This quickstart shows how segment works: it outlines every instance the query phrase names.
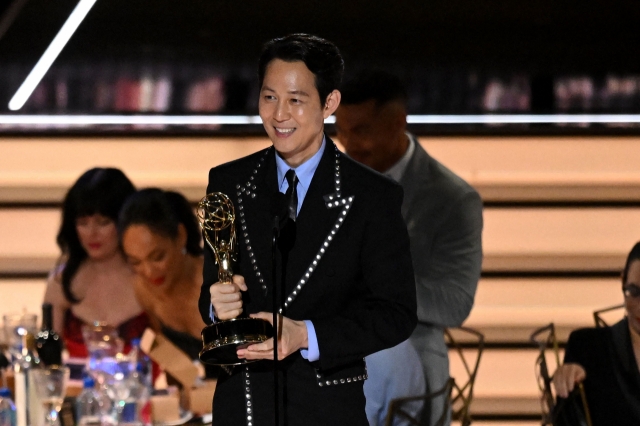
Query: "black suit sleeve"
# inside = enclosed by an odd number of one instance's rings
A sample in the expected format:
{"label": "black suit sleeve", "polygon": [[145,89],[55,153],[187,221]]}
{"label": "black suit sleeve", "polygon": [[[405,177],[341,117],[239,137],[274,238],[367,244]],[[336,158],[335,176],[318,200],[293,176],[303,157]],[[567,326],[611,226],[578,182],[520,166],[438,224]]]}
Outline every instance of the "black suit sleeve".
{"label": "black suit sleeve", "polygon": [[407,339],[417,324],[415,287],[408,235],[400,210],[402,199],[402,188],[395,186],[385,186],[390,189],[376,198],[376,203],[361,211],[356,220],[361,220],[365,222],[362,242],[359,253],[354,253],[360,265],[361,283],[353,293],[351,303],[338,314],[312,320],[316,332],[320,354],[319,364],[322,369],[328,369],[359,360],[370,354],[395,345]]}

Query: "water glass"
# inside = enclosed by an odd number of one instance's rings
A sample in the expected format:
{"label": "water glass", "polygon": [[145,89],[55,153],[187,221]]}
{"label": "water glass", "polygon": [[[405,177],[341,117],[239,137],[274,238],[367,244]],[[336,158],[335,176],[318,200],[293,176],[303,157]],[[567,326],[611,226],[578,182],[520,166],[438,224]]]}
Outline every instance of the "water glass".
{"label": "water glass", "polygon": [[111,376],[119,371],[119,359],[122,355],[124,343],[118,336],[117,329],[104,323],[96,322],[89,325],[83,325],[82,330],[83,338],[89,354],[88,363],[88,370],[94,377],[99,384],[103,385],[108,376]]}
{"label": "water glass", "polygon": [[4,342],[5,342],[13,355],[19,353],[22,345],[22,337],[28,333],[36,335],[38,328],[37,320],[38,318],[36,314],[21,313],[23,314],[14,313],[3,315]]}
{"label": "water glass", "polygon": [[65,395],[70,373],[69,367],[55,366],[44,368],[31,370],[30,374],[33,379],[33,383],[38,398],[43,405],[45,410],[45,415],[44,424],[48,426],[55,426],[58,422],[59,414]]}

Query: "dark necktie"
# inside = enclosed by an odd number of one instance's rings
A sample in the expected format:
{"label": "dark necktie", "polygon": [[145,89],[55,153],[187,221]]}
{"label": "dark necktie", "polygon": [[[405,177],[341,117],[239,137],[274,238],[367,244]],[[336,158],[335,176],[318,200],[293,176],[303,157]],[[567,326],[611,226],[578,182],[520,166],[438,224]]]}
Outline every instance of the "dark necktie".
{"label": "dark necktie", "polygon": [[288,188],[285,195],[287,202],[288,210],[288,214],[289,218],[295,222],[297,217],[297,210],[298,202],[297,187],[298,179],[293,169],[289,169],[285,174],[285,178],[288,183]]}

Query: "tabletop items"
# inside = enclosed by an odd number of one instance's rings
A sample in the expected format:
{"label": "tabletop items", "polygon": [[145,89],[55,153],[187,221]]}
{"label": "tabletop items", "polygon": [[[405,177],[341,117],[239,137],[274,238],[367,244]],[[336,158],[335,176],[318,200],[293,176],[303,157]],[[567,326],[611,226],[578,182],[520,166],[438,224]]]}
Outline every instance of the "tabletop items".
{"label": "tabletop items", "polygon": [[[119,338],[115,328],[103,323],[96,323],[83,326],[83,336],[90,356],[79,365],[70,362],[65,366],[62,361],[62,338],[51,329],[51,306],[46,303],[43,307],[43,320],[41,330],[37,329],[37,315],[27,313],[3,315],[4,331],[9,365],[3,373],[1,387],[13,388],[15,419],[1,414],[2,426],[81,425],[107,425],[124,424],[139,425],[151,423],[150,400],[152,389],[152,366],[148,357],[140,351],[139,340],[134,340],[132,349],[125,354],[123,341]],[[78,381],[83,382],[84,389],[79,390]],[[8,398],[0,397],[4,405]]]}

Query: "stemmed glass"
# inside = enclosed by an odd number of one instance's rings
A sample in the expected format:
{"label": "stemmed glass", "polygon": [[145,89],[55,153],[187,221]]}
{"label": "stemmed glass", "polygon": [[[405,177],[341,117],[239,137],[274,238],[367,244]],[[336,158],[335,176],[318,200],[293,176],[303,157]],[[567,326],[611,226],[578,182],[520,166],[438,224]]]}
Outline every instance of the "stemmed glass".
{"label": "stemmed glass", "polygon": [[70,371],[68,367],[55,366],[44,368],[31,370],[34,385],[35,385],[36,394],[43,405],[45,410],[45,425],[54,426],[58,423],[58,419],[64,398],[69,378]]}

